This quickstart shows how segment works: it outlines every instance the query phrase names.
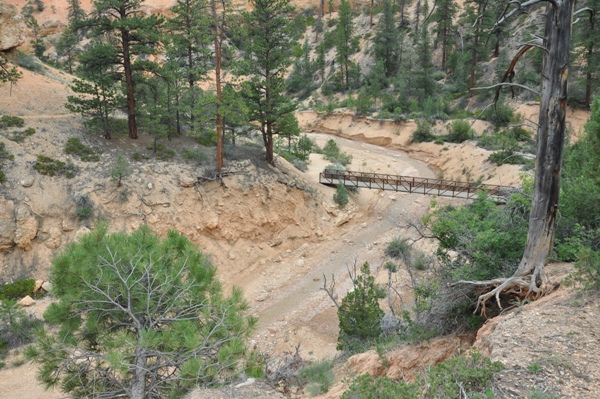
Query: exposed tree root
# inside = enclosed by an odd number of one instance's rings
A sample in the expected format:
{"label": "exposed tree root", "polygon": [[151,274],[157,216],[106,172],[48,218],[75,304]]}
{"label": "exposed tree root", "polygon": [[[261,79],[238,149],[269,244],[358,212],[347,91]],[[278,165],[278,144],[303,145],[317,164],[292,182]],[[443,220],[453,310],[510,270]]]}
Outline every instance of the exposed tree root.
{"label": "exposed tree root", "polygon": [[[516,296],[522,299],[530,299],[535,300],[557,288],[559,285],[549,285],[545,276],[541,275],[537,275],[535,274],[523,276],[514,276],[507,278],[500,278],[484,281],[472,281],[462,280],[448,285],[452,287],[459,285],[471,285],[479,295],[474,313],[476,313],[480,310],[480,315],[485,316],[486,310],[486,304],[489,299],[495,298],[499,308],[502,309],[500,294]],[[541,283],[538,287],[538,282]]]}

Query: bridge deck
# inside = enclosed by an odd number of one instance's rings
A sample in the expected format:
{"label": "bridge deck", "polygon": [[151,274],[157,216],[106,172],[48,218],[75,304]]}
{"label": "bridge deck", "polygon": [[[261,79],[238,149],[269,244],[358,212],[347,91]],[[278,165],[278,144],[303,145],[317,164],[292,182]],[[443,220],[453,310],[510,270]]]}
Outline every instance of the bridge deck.
{"label": "bridge deck", "polygon": [[493,197],[500,201],[505,200],[508,195],[516,189],[509,186],[482,184],[427,178],[361,172],[324,170],[319,176],[319,182],[326,185],[334,185],[343,184],[348,187],[376,189],[391,191],[424,194],[460,198],[473,199],[477,197],[477,192],[484,191]]}

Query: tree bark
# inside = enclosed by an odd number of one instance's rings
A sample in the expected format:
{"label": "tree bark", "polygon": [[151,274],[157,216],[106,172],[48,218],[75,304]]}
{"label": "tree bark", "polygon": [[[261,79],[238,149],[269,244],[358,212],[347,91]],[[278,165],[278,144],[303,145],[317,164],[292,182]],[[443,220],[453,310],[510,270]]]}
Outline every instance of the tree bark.
{"label": "tree bark", "polygon": [[121,30],[121,36],[123,51],[123,65],[126,83],[127,104],[128,116],[128,128],[129,138],[134,139],[138,138],[136,118],[135,115],[135,88],[133,79],[131,62],[129,33],[125,30]]}
{"label": "tree bark", "polygon": [[216,156],[217,163],[216,168],[218,174],[222,173],[223,159],[223,143],[221,106],[222,102],[221,71],[221,39],[216,10],[215,0],[210,1],[211,10],[214,26],[214,36],[215,58],[215,77],[217,97],[216,120],[217,158]]}
{"label": "tree bark", "polygon": [[146,399],[146,383],[147,367],[145,353],[144,354],[145,349],[138,345],[135,350],[135,360],[134,369],[132,373],[132,377],[131,388],[129,395],[130,399]]}
{"label": "tree bark", "polygon": [[564,147],[567,89],[572,20],[575,0],[557,0],[547,4],[544,40],[545,49],[543,58],[541,99],[537,137],[537,155],[532,206],[529,222],[527,241],[523,257],[514,277],[532,275],[530,289],[535,292],[539,291],[538,284],[544,284],[543,268],[552,249],[558,208],[562,156]]}

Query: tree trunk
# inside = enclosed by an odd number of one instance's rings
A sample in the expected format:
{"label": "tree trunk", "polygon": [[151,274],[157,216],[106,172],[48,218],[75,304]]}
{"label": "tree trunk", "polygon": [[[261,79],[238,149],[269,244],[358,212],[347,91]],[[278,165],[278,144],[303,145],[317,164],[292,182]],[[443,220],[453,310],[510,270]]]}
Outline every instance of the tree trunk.
{"label": "tree trunk", "polygon": [[193,50],[191,45],[188,45],[187,53],[188,63],[188,82],[190,93],[190,129],[193,133],[195,129],[195,119],[194,115],[195,105],[195,82],[194,75],[192,71],[193,67]]}
{"label": "tree trunk", "polygon": [[[592,99],[592,81],[591,66],[589,65],[591,58],[593,54],[594,43],[591,41],[588,48],[587,61],[586,84],[586,88],[585,99],[584,106],[589,110]],[[592,29],[594,29],[594,25],[592,23]]]}
{"label": "tree trunk", "polygon": [[126,83],[127,104],[128,116],[128,128],[129,138],[134,139],[138,138],[136,118],[135,115],[135,88],[132,74],[132,70],[130,52],[129,32],[122,30],[121,33],[123,52],[123,65]]}
{"label": "tree trunk", "polygon": [[560,185],[561,164],[564,144],[568,73],[573,11],[575,0],[560,0],[547,4],[544,41],[545,52],[543,57],[541,102],[539,116],[539,125],[537,133],[537,155],[534,186],[534,191],[525,251],[515,276],[524,276],[533,274],[530,287],[533,291],[538,292],[538,283],[544,283],[543,268],[552,249],[558,208]]}
{"label": "tree trunk", "polygon": [[217,163],[216,167],[217,173],[221,174],[223,163],[223,149],[222,126],[221,103],[222,105],[221,71],[221,41],[216,10],[215,0],[210,1],[211,10],[214,26],[214,36],[215,58],[215,78],[217,97],[216,122],[217,155],[216,159]]}
{"label": "tree trunk", "polygon": [[272,122],[267,120],[266,125],[266,134],[264,138],[265,138],[266,153],[266,160],[269,164],[274,165],[274,156],[273,141]]}
{"label": "tree trunk", "polygon": [[146,399],[146,383],[147,367],[145,353],[144,354],[145,349],[139,346],[135,350],[135,362],[134,366],[131,384],[131,389],[129,395],[128,395],[130,399]]}

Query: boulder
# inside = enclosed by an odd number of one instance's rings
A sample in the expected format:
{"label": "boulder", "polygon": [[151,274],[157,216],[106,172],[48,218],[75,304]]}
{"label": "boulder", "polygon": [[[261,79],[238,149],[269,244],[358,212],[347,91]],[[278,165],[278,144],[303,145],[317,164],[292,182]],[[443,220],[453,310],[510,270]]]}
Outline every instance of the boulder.
{"label": "boulder", "polygon": [[16,7],[12,4],[8,4],[2,0],[0,0],[0,51],[3,51],[18,47],[24,43],[26,39],[25,32],[25,25],[22,17],[18,12]]}
{"label": "boulder", "polygon": [[36,301],[29,296],[26,296],[18,302],[18,306],[19,305],[23,307],[29,307],[35,305]]}
{"label": "boulder", "polygon": [[24,179],[20,181],[20,183],[22,187],[27,188],[31,187],[34,183],[34,177],[28,177]]}
{"label": "boulder", "polygon": [[31,213],[28,207],[24,205],[18,205],[15,212],[16,220],[16,228],[14,240],[15,244],[20,248],[26,250],[28,249],[31,242],[36,236],[38,232],[38,221]]}
{"label": "boulder", "polygon": [[180,186],[185,188],[194,187],[196,183],[196,179],[190,176],[182,175],[179,178],[179,180]]}
{"label": "boulder", "polygon": [[74,240],[76,241],[80,239],[83,236],[89,233],[90,231],[90,229],[84,226],[83,226],[79,228],[75,234]]}
{"label": "boulder", "polygon": [[60,247],[62,243],[62,233],[61,229],[55,226],[48,228],[49,237],[44,244],[47,248],[52,249],[56,249]]}
{"label": "boulder", "polygon": [[44,291],[49,292],[51,292],[53,287],[51,282],[47,281],[45,281],[42,285],[41,287]]}
{"label": "boulder", "polygon": [[44,282],[43,280],[39,279],[35,281],[35,284],[33,292],[34,294],[38,292],[41,289]]}

